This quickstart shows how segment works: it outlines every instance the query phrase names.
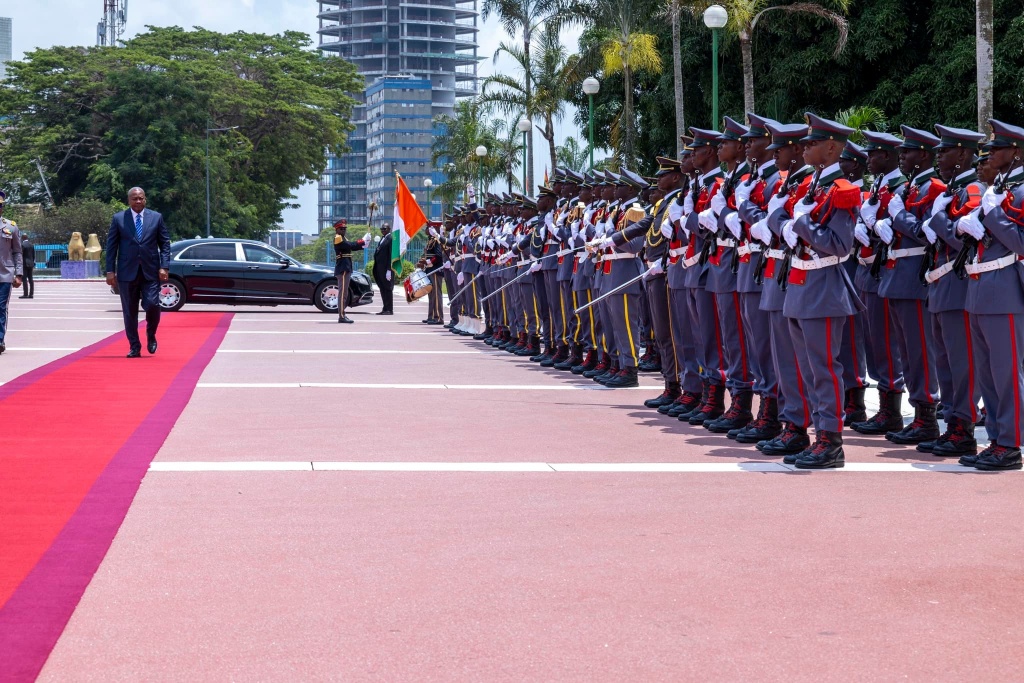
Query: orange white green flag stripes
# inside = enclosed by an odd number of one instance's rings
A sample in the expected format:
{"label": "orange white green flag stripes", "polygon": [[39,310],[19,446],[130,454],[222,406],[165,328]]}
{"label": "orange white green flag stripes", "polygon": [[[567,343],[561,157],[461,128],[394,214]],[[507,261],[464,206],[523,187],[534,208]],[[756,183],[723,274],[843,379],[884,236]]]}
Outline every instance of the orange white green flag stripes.
{"label": "orange white green flag stripes", "polygon": [[413,237],[426,225],[427,219],[422,211],[415,198],[400,175],[396,174],[396,196],[393,222],[392,251],[392,267],[401,273],[401,259]]}

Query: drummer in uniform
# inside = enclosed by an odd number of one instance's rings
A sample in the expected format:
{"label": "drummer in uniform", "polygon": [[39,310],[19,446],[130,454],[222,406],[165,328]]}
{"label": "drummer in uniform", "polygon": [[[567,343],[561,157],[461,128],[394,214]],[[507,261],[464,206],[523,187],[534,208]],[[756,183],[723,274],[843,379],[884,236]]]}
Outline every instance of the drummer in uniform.
{"label": "drummer in uniform", "polygon": [[334,224],[336,234],[334,240],[334,249],[336,257],[335,272],[338,282],[339,292],[338,299],[339,323],[345,323],[350,324],[354,322],[345,315],[345,306],[347,301],[348,287],[353,269],[352,252],[363,250],[370,242],[370,233],[368,232],[358,241],[346,241],[347,223],[346,219],[341,219]]}

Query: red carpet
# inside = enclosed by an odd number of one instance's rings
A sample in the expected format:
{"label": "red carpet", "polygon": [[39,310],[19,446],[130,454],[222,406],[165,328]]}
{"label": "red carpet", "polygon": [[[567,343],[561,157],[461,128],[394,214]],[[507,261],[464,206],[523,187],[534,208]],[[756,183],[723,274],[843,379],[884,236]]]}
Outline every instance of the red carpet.
{"label": "red carpet", "polygon": [[226,333],[232,315],[187,313],[164,316],[160,326],[158,355],[126,360],[127,343],[122,332],[0,386],[0,414],[4,414],[0,460],[0,681],[32,680],[37,675],[111,543],[151,462],[187,403],[198,380]]}

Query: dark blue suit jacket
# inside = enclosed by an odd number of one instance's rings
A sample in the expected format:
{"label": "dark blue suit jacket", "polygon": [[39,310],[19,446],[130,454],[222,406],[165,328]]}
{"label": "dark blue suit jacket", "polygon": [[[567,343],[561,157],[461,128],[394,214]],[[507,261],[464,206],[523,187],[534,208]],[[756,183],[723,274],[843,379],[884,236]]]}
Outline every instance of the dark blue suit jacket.
{"label": "dark blue suit jacket", "polygon": [[143,213],[143,228],[141,241],[136,238],[136,232],[132,213],[130,209],[115,215],[109,229],[106,247],[106,272],[115,272],[118,280],[130,282],[136,279],[140,270],[144,279],[154,281],[159,279],[159,269],[169,269],[170,253],[170,239],[169,232],[160,213],[147,209]]}

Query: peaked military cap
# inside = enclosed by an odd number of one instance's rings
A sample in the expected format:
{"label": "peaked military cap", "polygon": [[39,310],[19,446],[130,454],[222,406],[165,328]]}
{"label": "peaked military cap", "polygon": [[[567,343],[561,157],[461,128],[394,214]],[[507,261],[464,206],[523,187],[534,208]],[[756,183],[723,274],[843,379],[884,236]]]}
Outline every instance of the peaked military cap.
{"label": "peaked military cap", "polygon": [[748,131],[740,137],[743,139],[750,139],[762,137],[771,137],[771,133],[767,128],[768,123],[777,124],[779,123],[767,117],[762,117],[752,113],[747,113],[747,119],[750,125]]}
{"label": "peaked military cap", "polygon": [[570,170],[566,170],[564,176],[564,182],[569,184],[580,185],[583,181],[583,176],[575,171]]}
{"label": "peaked military cap", "polygon": [[894,152],[901,146],[903,141],[891,134],[865,130],[863,133],[865,139],[865,143],[864,147],[865,151],[883,150],[890,152]]}
{"label": "peaked military cap", "polygon": [[939,143],[940,139],[928,131],[913,128],[905,125],[901,125],[901,131],[905,139],[899,147],[903,149],[917,149],[929,151],[934,149]]}
{"label": "peaked military cap", "polygon": [[724,123],[724,131],[719,138],[719,142],[740,140],[749,130],[747,127],[731,118],[726,115],[723,119]]}
{"label": "peaked military cap", "polygon": [[681,171],[681,165],[679,161],[663,156],[657,156],[656,160],[659,166],[658,170],[655,175],[655,177],[660,177],[673,172],[677,172]]}
{"label": "peaked military cap", "polygon": [[965,148],[973,150],[977,150],[980,144],[985,138],[984,134],[972,130],[949,127],[938,124],[935,124],[935,130],[939,137],[939,141],[936,146],[937,149],[958,148]]}
{"label": "peaked military cap", "polygon": [[649,183],[637,174],[625,168],[620,178],[622,183],[638,189],[643,189],[649,186]]}
{"label": "peaked military cap", "polygon": [[718,131],[714,130],[702,129],[691,127],[690,130],[693,135],[693,139],[688,146],[694,150],[699,147],[710,146],[717,146],[719,139],[723,135]]}
{"label": "peaked military cap", "polygon": [[807,132],[807,126],[803,124],[783,124],[772,122],[766,125],[772,137],[772,144],[766,149],[775,150],[784,148],[802,141],[802,139]]}
{"label": "peaked military cap", "polygon": [[557,194],[554,190],[547,186],[539,185],[538,188],[538,198],[545,196],[557,198]]}
{"label": "peaked military cap", "polygon": [[522,208],[537,210],[537,202],[536,198],[527,196],[523,196],[520,202]]}
{"label": "peaked military cap", "polygon": [[1004,123],[995,119],[989,119],[988,122],[992,130],[992,137],[986,145],[987,149],[993,149],[1011,147],[1015,147],[1019,148],[1024,147],[1024,128]]}
{"label": "peaked military cap", "polygon": [[868,159],[868,155],[862,147],[848,140],[841,155],[841,159],[852,160],[866,165]]}
{"label": "peaked military cap", "polygon": [[820,117],[808,111],[805,115],[808,128],[806,136],[801,140],[807,142],[825,140],[832,140],[845,143],[848,138],[855,130],[831,120]]}

